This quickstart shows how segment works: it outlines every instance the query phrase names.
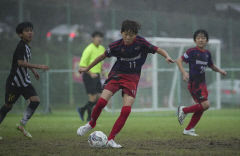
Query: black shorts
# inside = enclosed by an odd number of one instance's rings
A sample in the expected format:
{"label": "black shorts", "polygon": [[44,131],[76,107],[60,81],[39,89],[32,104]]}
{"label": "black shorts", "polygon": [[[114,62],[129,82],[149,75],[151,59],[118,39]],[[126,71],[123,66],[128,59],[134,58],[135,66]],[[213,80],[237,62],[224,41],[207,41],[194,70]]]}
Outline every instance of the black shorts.
{"label": "black shorts", "polygon": [[38,96],[33,86],[30,84],[26,87],[17,87],[10,85],[12,84],[6,83],[5,99],[5,103],[8,104],[14,104],[16,102],[20,95],[22,95],[25,99],[26,100],[33,96]]}
{"label": "black shorts", "polygon": [[98,73],[98,77],[94,78],[91,77],[90,74],[86,73],[83,73],[83,79],[84,85],[86,89],[87,94],[94,94],[101,93],[102,91],[102,86],[100,78],[100,76]]}

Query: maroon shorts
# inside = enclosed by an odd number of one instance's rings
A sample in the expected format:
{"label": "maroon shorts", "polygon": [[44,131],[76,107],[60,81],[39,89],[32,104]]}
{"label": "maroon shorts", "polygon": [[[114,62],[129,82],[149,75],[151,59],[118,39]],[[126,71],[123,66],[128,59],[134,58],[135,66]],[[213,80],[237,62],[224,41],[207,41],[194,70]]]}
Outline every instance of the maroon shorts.
{"label": "maroon shorts", "polygon": [[191,94],[191,95],[196,103],[201,103],[207,100],[208,100],[208,92],[207,88],[206,83],[199,83],[193,82],[189,82],[188,85],[188,89]]}
{"label": "maroon shorts", "polygon": [[136,74],[111,74],[105,82],[104,87],[104,89],[111,91],[114,95],[118,90],[122,89],[122,95],[125,94],[126,94],[135,98],[136,97],[137,89],[138,84],[140,76]]}

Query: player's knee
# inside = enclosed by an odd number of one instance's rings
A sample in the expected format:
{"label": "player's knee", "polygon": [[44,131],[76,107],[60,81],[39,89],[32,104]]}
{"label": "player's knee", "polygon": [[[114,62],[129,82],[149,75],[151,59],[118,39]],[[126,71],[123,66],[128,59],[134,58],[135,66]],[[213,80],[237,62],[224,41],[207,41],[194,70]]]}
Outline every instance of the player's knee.
{"label": "player's knee", "polygon": [[210,105],[211,104],[207,101],[206,101],[202,103],[203,109],[205,110],[209,109]]}
{"label": "player's knee", "polygon": [[36,102],[40,103],[40,98],[37,96],[32,96],[34,97],[30,97],[30,102]]}

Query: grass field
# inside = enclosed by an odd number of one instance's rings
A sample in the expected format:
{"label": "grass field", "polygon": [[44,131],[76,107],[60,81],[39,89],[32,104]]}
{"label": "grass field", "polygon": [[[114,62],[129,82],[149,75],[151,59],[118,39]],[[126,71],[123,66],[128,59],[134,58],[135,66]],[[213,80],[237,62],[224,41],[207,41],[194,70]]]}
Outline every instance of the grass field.
{"label": "grass field", "polygon": [[[196,132],[201,136],[198,137],[182,136],[183,127],[179,126],[174,112],[131,113],[131,114],[125,126],[115,140],[125,147],[121,149],[102,149],[90,148],[87,141],[88,135],[82,137],[76,136],[76,131],[79,126],[83,124],[80,120],[77,113],[73,111],[63,112],[60,111],[47,115],[36,114],[29,122],[27,127],[33,136],[33,139],[29,140],[16,130],[15,126],[21,118],[21,114],[9,114],[0,127],[0,136],[4,137],[0,142],[0,155],[3,156],[14,155],[35,156],[39,155],[43,156],[48,155],[63,155],[69,156],[73,155],[88,156],[109,155],[113,156],[124,155],[149,155],[147,156],[157,155],[198,156],[202,155],[205,156],[209,155],[218,156],[224,155],[229,156],[233,155],[234,156],[240,155],[240,109],[233,109],[229,110],[211,110],[206,112],[196,128]],[[95,130],[100,130],[108,135],[115,121],[119,114],[117,113],[113,114],[104,112],[99,119]],[[190,118],[190,114],[185,121],[185,127]]]}

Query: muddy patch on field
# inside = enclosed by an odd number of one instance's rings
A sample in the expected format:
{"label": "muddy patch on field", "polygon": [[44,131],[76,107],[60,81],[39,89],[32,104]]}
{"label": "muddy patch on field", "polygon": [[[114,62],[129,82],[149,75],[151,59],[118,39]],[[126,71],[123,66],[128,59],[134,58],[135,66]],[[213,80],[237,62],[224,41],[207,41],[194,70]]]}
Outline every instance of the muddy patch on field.
{"label": "muddy patch on field", "polygon": [[188,138],[174,139],[168,139],[160,140],[162,139],[142,140],[132,140],[118,139],[118,142],[122,144],[125,147],[121,149],[113,149],[105,148],[101,149],[93,148],[89,147],[87,139],[81,139],[77,138],[71,139],[63,138],[65,139],[40,139],[32,140],[16,138],[11,138],[0,141],[0,155],[21,155],[28,156],[32,155],[36,156],[41,155],[45,156],[46,155],[61,155],[76,156],[74,155],[99,156],[103,155],[105,156],[110,155],[112,156],[117,155],[132,156],[147,155],[151,156],[158,155],[187,155],[192,154],[197,155],[236,155],[240,154],[240,138],[234,138],[224,139],[220,140],[212,138]]}

